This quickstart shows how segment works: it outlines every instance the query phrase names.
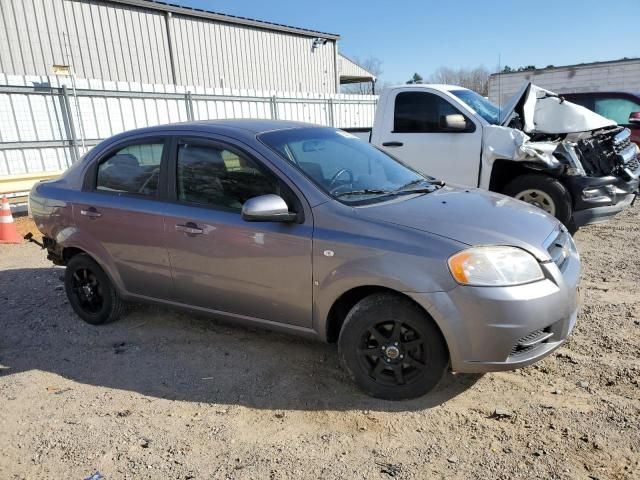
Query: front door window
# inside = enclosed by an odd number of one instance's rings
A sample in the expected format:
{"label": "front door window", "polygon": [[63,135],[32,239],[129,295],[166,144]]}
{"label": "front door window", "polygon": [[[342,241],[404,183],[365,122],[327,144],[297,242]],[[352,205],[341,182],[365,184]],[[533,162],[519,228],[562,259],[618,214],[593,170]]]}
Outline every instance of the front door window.
{"label": "front door window", "polygon": [[194,143],[181,143],[178,148],[177,167],[176,175],[177,181],[177,197],[179,201],[207,206],[239,213],[245,201],[251,198],[268,194],[278,194],[279,189],[276,182],[256,167],[252,161],[229,150],[219,147]]}

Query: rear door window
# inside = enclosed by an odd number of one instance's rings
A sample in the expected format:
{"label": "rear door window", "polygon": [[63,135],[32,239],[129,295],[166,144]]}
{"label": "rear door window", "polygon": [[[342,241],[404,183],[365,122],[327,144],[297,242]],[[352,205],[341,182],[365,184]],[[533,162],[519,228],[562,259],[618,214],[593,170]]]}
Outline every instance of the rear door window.
{"label": "rear door window", "polygon": [[159,179],[164,147],[164,143],[142,143],[128,146],[115,152],[100,162],[97,173],[96,190],[110,192],[124,193],[145,196],[157,196],[158,192]]}

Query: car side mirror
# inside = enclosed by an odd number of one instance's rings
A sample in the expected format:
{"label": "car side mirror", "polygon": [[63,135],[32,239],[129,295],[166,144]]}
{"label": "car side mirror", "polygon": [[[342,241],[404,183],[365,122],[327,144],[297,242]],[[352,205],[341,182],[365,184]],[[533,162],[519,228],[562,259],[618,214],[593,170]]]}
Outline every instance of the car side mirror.
{"label": "car side mirror", "polygon": [[241,212],[241,216],[245,221],[252,222],[291,222],[298,218],[296,214],[289,211],[288,206],[284,200],[280,196],[273,194],[269,194],[252,198],[244,202]]}
{"label": "car side mirror", "polygon": [[469,127],[465,118],[462,114],[448,114],[440,117],[441,128],[448,131],[466,131]]}
{"label": "car side mirror", "polygon": [[629,116],[628,121],[631,124],[640,125],[640,112],[631,112]]}

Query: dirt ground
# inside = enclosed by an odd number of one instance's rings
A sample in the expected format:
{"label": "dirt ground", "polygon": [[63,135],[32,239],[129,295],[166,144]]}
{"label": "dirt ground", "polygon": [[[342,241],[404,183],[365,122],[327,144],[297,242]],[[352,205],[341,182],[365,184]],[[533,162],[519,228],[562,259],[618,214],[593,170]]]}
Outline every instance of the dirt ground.
{"label": "dirt ground", "polygon": [[[539,364],[519,371],[476,376],[448,375],[438,389],[424,398],[407,402],[385,402],[366,397],[353,386],[338,365],[336,347],[282,335],[224,325],[210,319],[151,307],[138,307],[118,323],[95,328],[80,321],[68,306],[60,279],[63,269],[52,267],[38,248],[30,245],[0,245],[0,479],[83,479],[98,471],[107,479],[134,478],[246,478],[265,479],[334,478],[357,479],[473,478],[494,479],[528,478],[640,479],[640,207],[636,206],[610,223],[582,229],[576,236],[584,264],[584,304],[575,332],[567,344]],[[27,220],[19,220],[21,231],[30,228]]]}

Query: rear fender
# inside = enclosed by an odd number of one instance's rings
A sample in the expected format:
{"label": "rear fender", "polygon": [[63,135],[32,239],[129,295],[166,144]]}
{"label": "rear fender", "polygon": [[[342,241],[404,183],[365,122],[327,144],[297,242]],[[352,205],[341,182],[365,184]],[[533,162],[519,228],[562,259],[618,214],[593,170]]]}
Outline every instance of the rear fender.
{"label": "rear fender", "polygon": [[100,242],[96,241],[92,236],[74,226],[69,226],[60,230],[53,239],[60,250],[60,254],[64,256],[64,250],[70,248],[78,249],[84,252],[97,262],[110,279],[120,294],[126,297],[127,293],[117,269],[110,259],[110,257]]}

